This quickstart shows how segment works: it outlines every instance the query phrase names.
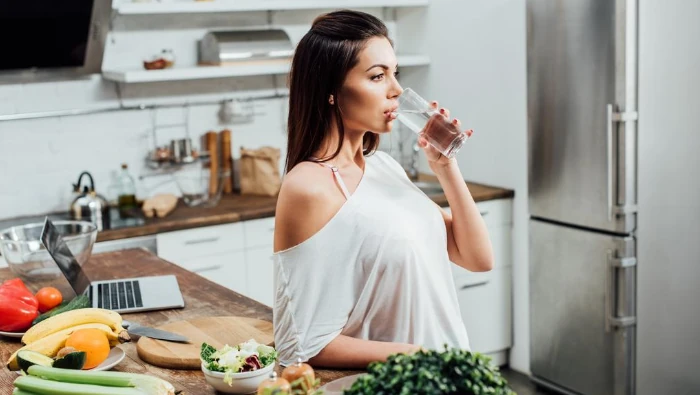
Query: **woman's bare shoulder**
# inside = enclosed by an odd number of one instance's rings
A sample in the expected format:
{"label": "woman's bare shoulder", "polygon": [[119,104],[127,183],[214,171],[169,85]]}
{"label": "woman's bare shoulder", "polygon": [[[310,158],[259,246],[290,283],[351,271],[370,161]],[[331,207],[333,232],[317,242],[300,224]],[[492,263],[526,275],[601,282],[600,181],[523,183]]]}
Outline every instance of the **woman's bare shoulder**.
{"label": "woman's bare shoulder", "polygon": [[279,199],[291,199],[296,200],[300,198],[309,198],[327,189],[327,187],[323,181],[331,174],[330,170],[320,165],[309,162],[303,162],[298,164],[284,176],[280,190]]}
{"label": "woman's bare shoulder", "polygon": [[287,249],[296,245],[309,238],[323,227],[341,207],[344,201],[343,199],[338,199],[338,195],[331,171],[327,168],[311,162],[302,162],[289,171],[284,177],[278,197],[275,219],[275,251]]}

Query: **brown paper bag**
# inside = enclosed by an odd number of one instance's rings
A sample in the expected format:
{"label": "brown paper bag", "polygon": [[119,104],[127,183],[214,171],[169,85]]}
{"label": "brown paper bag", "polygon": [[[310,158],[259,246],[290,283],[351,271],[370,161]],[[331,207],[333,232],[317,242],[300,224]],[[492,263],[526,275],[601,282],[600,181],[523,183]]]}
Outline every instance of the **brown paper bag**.
{"label": "brown paper bag", "polygon": [[255,195],[276,196],[279,191],[281,184],[281,179],[279,169],[280,149],[267,146],[259,149],[246,149],[241,146],[240,153],[240,184],[241,194]]}

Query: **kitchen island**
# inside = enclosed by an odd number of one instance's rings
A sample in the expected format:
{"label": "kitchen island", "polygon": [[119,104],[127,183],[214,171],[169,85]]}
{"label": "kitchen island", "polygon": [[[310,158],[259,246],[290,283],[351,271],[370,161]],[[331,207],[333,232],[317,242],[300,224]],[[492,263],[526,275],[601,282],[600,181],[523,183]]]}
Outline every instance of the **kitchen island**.
{"label": "kitchen island", "polygon": [[[169,274],[175,274],[185,301],[185,308],[123,315],[124,319],[144,325],[154,327],[170,322],[200,317],[227,316],[240,316],[272,321],[272,309],[160,258],[146,250],[133,249],[93,255],[84,267],[91,280],[100,280]],[[172,370],[160,368],[143,362],[138,356],[135,343],[126,343],[119,346],[126,352],[126,358],[112,370],[150,374],[165,379],[172,383],[180,394],[217,394],[206,382],[201,370]],[[316,373],[322,384],[349,375],[360,373],[353,370],[331,370],[317,369]],[[12,394],[12,384],[18,375],[3,366],[0,376],[0,395]],[[19,340],[0,337],[0,357],[4,363],[14,351],[21,346]],[[7,267],[0,270],[0,282],[16,277]],[[278,375],[282,369],[277,366]]]}

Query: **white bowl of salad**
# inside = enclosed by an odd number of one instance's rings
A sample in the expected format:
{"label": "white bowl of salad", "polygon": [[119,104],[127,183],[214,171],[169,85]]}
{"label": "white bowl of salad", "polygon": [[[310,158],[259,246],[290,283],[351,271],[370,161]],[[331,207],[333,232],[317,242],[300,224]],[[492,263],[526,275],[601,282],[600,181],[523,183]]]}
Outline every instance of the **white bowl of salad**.
{"label": "white bowl of salad", "polygon": [[267,379],[274,368],[277,357],[277,351],[272,347],[257,343],[254,339],[233,346],[226,345],[218,350],[212,346],[205,343],[202,344],[200,357],[201,361],[201,368],[208,383],[218,391],[225,393],[240,394],[246,394],[255,393],[260,383]]}

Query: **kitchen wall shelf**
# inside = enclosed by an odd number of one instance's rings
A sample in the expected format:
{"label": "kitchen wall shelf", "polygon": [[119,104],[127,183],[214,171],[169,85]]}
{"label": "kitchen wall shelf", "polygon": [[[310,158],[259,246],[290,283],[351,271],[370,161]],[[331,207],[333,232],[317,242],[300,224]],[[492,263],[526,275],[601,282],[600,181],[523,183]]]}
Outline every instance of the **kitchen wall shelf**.
{"label": "kitchen wall shelf", "polygon": [[[104,79],[124,83],[137,83],[194,80],[203,79],[268,75],[286,74],[290,68],[290,60],[268,60],[264,61],[258,61],[242,62],[238,65],[226,66],[196,66],[185,68],[172,68],[160,70],[104,70],[102,74]],[[426,66],[430,64],[430,57],[423,55],[398,55],[398,62],[400,67]]]}
{"label": "kitchen wall shelf", "polygon": [[279,10],[296,10],[333,8],[397,7],[428,6],[431,0],[348,0],[340,2],[336,0],[237,0],[185,1],[150,2],[133,2],[125,1],[115,4],[114,8],[118,14],[125,15],[150,14],[204,13],[237,12]]}

